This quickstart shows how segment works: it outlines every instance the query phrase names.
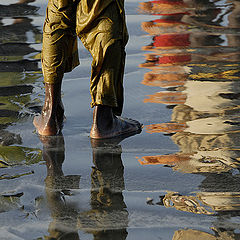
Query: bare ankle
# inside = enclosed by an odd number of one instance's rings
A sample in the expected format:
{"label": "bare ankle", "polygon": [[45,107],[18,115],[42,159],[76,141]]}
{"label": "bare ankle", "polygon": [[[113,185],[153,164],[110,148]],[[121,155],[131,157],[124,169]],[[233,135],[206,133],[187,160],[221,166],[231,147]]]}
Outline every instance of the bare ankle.
{"label": "bare ankle", "polygon": [[64,110],[63,105],[61,99],[61,87],[60,83],[56,84],[45,84],[45,100],[41,115],[42,116],[35,117],[34,122],[34,124],[37,130],[40,135],[53,135],[57,134],[62,127],[64,116]]}
{"label": "bare ankle", "polygon": [[112,112],[112,108],[108,106],[101,105],[97,105],[94,110],[93,115],[93,124],[95,128],[101,128],[99,129],[106,128],[112,125],[114,116]]}

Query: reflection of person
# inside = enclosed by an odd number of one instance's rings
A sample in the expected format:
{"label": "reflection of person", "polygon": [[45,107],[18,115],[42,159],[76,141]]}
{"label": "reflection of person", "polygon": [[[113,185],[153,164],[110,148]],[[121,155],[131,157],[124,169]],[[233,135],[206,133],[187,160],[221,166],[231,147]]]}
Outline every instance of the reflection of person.
{"label": "reflection of person", "polygon": [[64,200],[64,194],[68,194],[69,190],[67,189],[75,189],[79,188],[79,184],[80,176],[76,175],[64,176],[62,169],[62,165],[64,160],[64,140],[62,136],[58,136],[55,138],[41,138],[44,146],[43,149],[43,157],[46,162],[47,170],[47,176],[45,180],[46,188],[46,193],[48,204],[50,208],[53,221],[50,223],[48,231],[50,236],[45,239],[61,239],[78,240],[79,236],[77,230],[77,219],[78,211],[71,204],[67,204]]}
{"label": "reflection of person", "polygon": [[80,213],[79,220],[80,228],[85,228],[89,232],[93,234],[94,240],[98,240],[102,239],[106,240],[110,240],[114,239],[119,240],[125,240],[128,234],[126,229],[128,224],[128,214],[122,192],[124,189],[124,168],[121,157],[121,146],[116,142],[110,141],[112,142],[93,140],[91,142],[93,150],[93,159],[94,165],[91,176],[92,181],[91,200],[91,211]]}
{"label": "reflection of person", "polygon": [[92,139],[93,157],[94,165],[91,176],[92,181],[91,196],[91,210],[79,212],[75,204],[65,200],[64,195],[71,195],[71,190],[79,188],[80,175],[72,175],[64,176],[62,166],[65,156],[64,140],[63,136],[58,136],[54,137],[40,137],[43,144],[43,158],[46,162],[47,170],[47,176],[45,180],[47,202],[51,212],[52,220],[48,228],[49,236],[45,239],[68,239],[75,240],[79,239],[78,228],[92,234],[95,240],[100,239],[108,239],[125,240],[127,236],[128,214],[122,192],[124,189],[124,168],[121,157],[121,148],[118,144],[123,138],[117,138],[102,142],[98,140]]}
{"label": "reflection of person", "polygon": [[49,0],[46,19],[44,26],[43,41],[42,62],[45,85],[45,101],[42,114],[34,118],[34,124],[37,130],[40,135],[56,135],[61,129],[64,111],[61,99],[61,86],[64,73],[70,71],[79,64],[78,57],[76,37],[76,33],[80,38],[84,45],[90,52],[93,58],[90,89],[92,100],[91,106],[95,107],[93,115],[93,123],[90,135],[93,138],[105,138],[114,137],[126,133],[139,131],[140,125],[137,121],[116,117],[121,115],[123,103],[123,76],[125,57],[125,51],[124,49],[128,39],[128,35],[125,22],[124,5],[124,0],[97,0],[93,1],[87,0]]}

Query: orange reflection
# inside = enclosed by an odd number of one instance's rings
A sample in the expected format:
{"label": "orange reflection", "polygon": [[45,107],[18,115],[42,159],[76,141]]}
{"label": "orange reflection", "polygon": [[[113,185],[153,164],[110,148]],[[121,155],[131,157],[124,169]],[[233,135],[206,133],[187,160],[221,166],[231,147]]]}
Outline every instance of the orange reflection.
{"label": "orange reflection", "polygon": [[155,71],[145,73],[143,81],[141,83],[145,85],[151,86],[155,86],[163,88],[170,87],[182,86],[185,84],[186,80],[186,74],[182,74],[172,73],[171,72],[167,73],[159,73]]}
{"label": "orange reflection", "polygon": [[141,26],[143,30],[150,34],[150,35],[154,35],[178,32],[185,32],[189,29],[189,25],[181,20],[186,13],[177,13],[175,14],[159,14],[161,18],[146,22],[142,22]]}
{"label": "orange reflection", "polygon": [[154,1],[144,2],[140,3],[139,9],[144,12],[154,14],[167,14],[182,13],[187,11],[187,6],[183,1],[183,0],[174,1],[164,0],[157,0],[159,1]]}
{"label": "orange reflection", "polygon": [[190,160],[190,154],[169,154],[171,155],[166,155],[148,156],[143,156],[140,160],[138,157],[138,162],[142,165],[150,165],[167,164],[176,164],[178,162],[186,161]]}
{"label": "orange reflection", "polygon": [[150,102],[151,103],[155,103],[172,104],[181,104],[185,103],[187,97],[186,94],[185,94],[181,92],[170,92],[164,91],[166,92],[158,92],[152,95],[148,95],[149,97],[149,99],[144,99],[144,103]]}
{"label": "orange reflection", "polygon": [[187,124],[185,123],[161,123],[157,124],[147,125],[146,128],[147,130],[145,131],[151,134],[152,133],[163,133],[161,132],[168,133],[173,133],[185,131],[183,130],[187,128]]}

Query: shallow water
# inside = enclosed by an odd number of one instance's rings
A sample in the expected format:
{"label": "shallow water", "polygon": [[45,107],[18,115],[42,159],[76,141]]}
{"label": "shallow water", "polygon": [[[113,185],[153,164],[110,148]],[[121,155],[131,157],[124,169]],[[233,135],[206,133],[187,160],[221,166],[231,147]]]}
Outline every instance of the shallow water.
{"label": "shallow water", "polygon": [[101,142],[91,141],[89,135],[92,119],[92,110],[90,106],[89,82],[91,57],[79,41],[79,52],[81,65],[64,76],[63,97],[67,119],[63,131],[63,136],[41,139],[37,135],[32,124],[33,116],[41,110],[44,94],[40,58],[42,30],[46,5],[46,0],[25,1],[7,0],[0,4],[0,179],[0,239],[95,239],[99,240],[114,239],[124,240],[143,239],[162,240],[213,239],[240,239],[240,197],[239,172],[240,146],[239,142],[240,122],[239,116],[240,104],[239,70],[240,50],[240,25],[239,21],[240,1],[226,1],[206,0],[141,2],[136,0],[126,0],[127,22],[130,38],[127,48],[127,55],[125,73],[125,102],[123,115],[137,119],[145,125],[142,133],[128,138]]}

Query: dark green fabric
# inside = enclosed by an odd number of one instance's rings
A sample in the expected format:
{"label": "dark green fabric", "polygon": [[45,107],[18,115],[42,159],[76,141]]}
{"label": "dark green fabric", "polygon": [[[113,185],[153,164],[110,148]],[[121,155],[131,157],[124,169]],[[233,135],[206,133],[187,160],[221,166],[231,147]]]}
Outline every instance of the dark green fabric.
{"label": "dark green fabric", "polygon": [[125,60],[125,46],[128,40],[128,35],[125,22],[124,5],[124,0],[83,0],[79,1],[67,0],[49,0],[43,34],[42,65],[45,83],[53,84],[61,81],[65,72],[69,72],[79,64],[77,45],[77,36],[80,38],[84,45],[90,52],[93,57],[90,90],[92,101],[91,106],[100,105],[105,105],[113,107],[115,115],[120,115],[122,111],[123,101],[123,76]]}

